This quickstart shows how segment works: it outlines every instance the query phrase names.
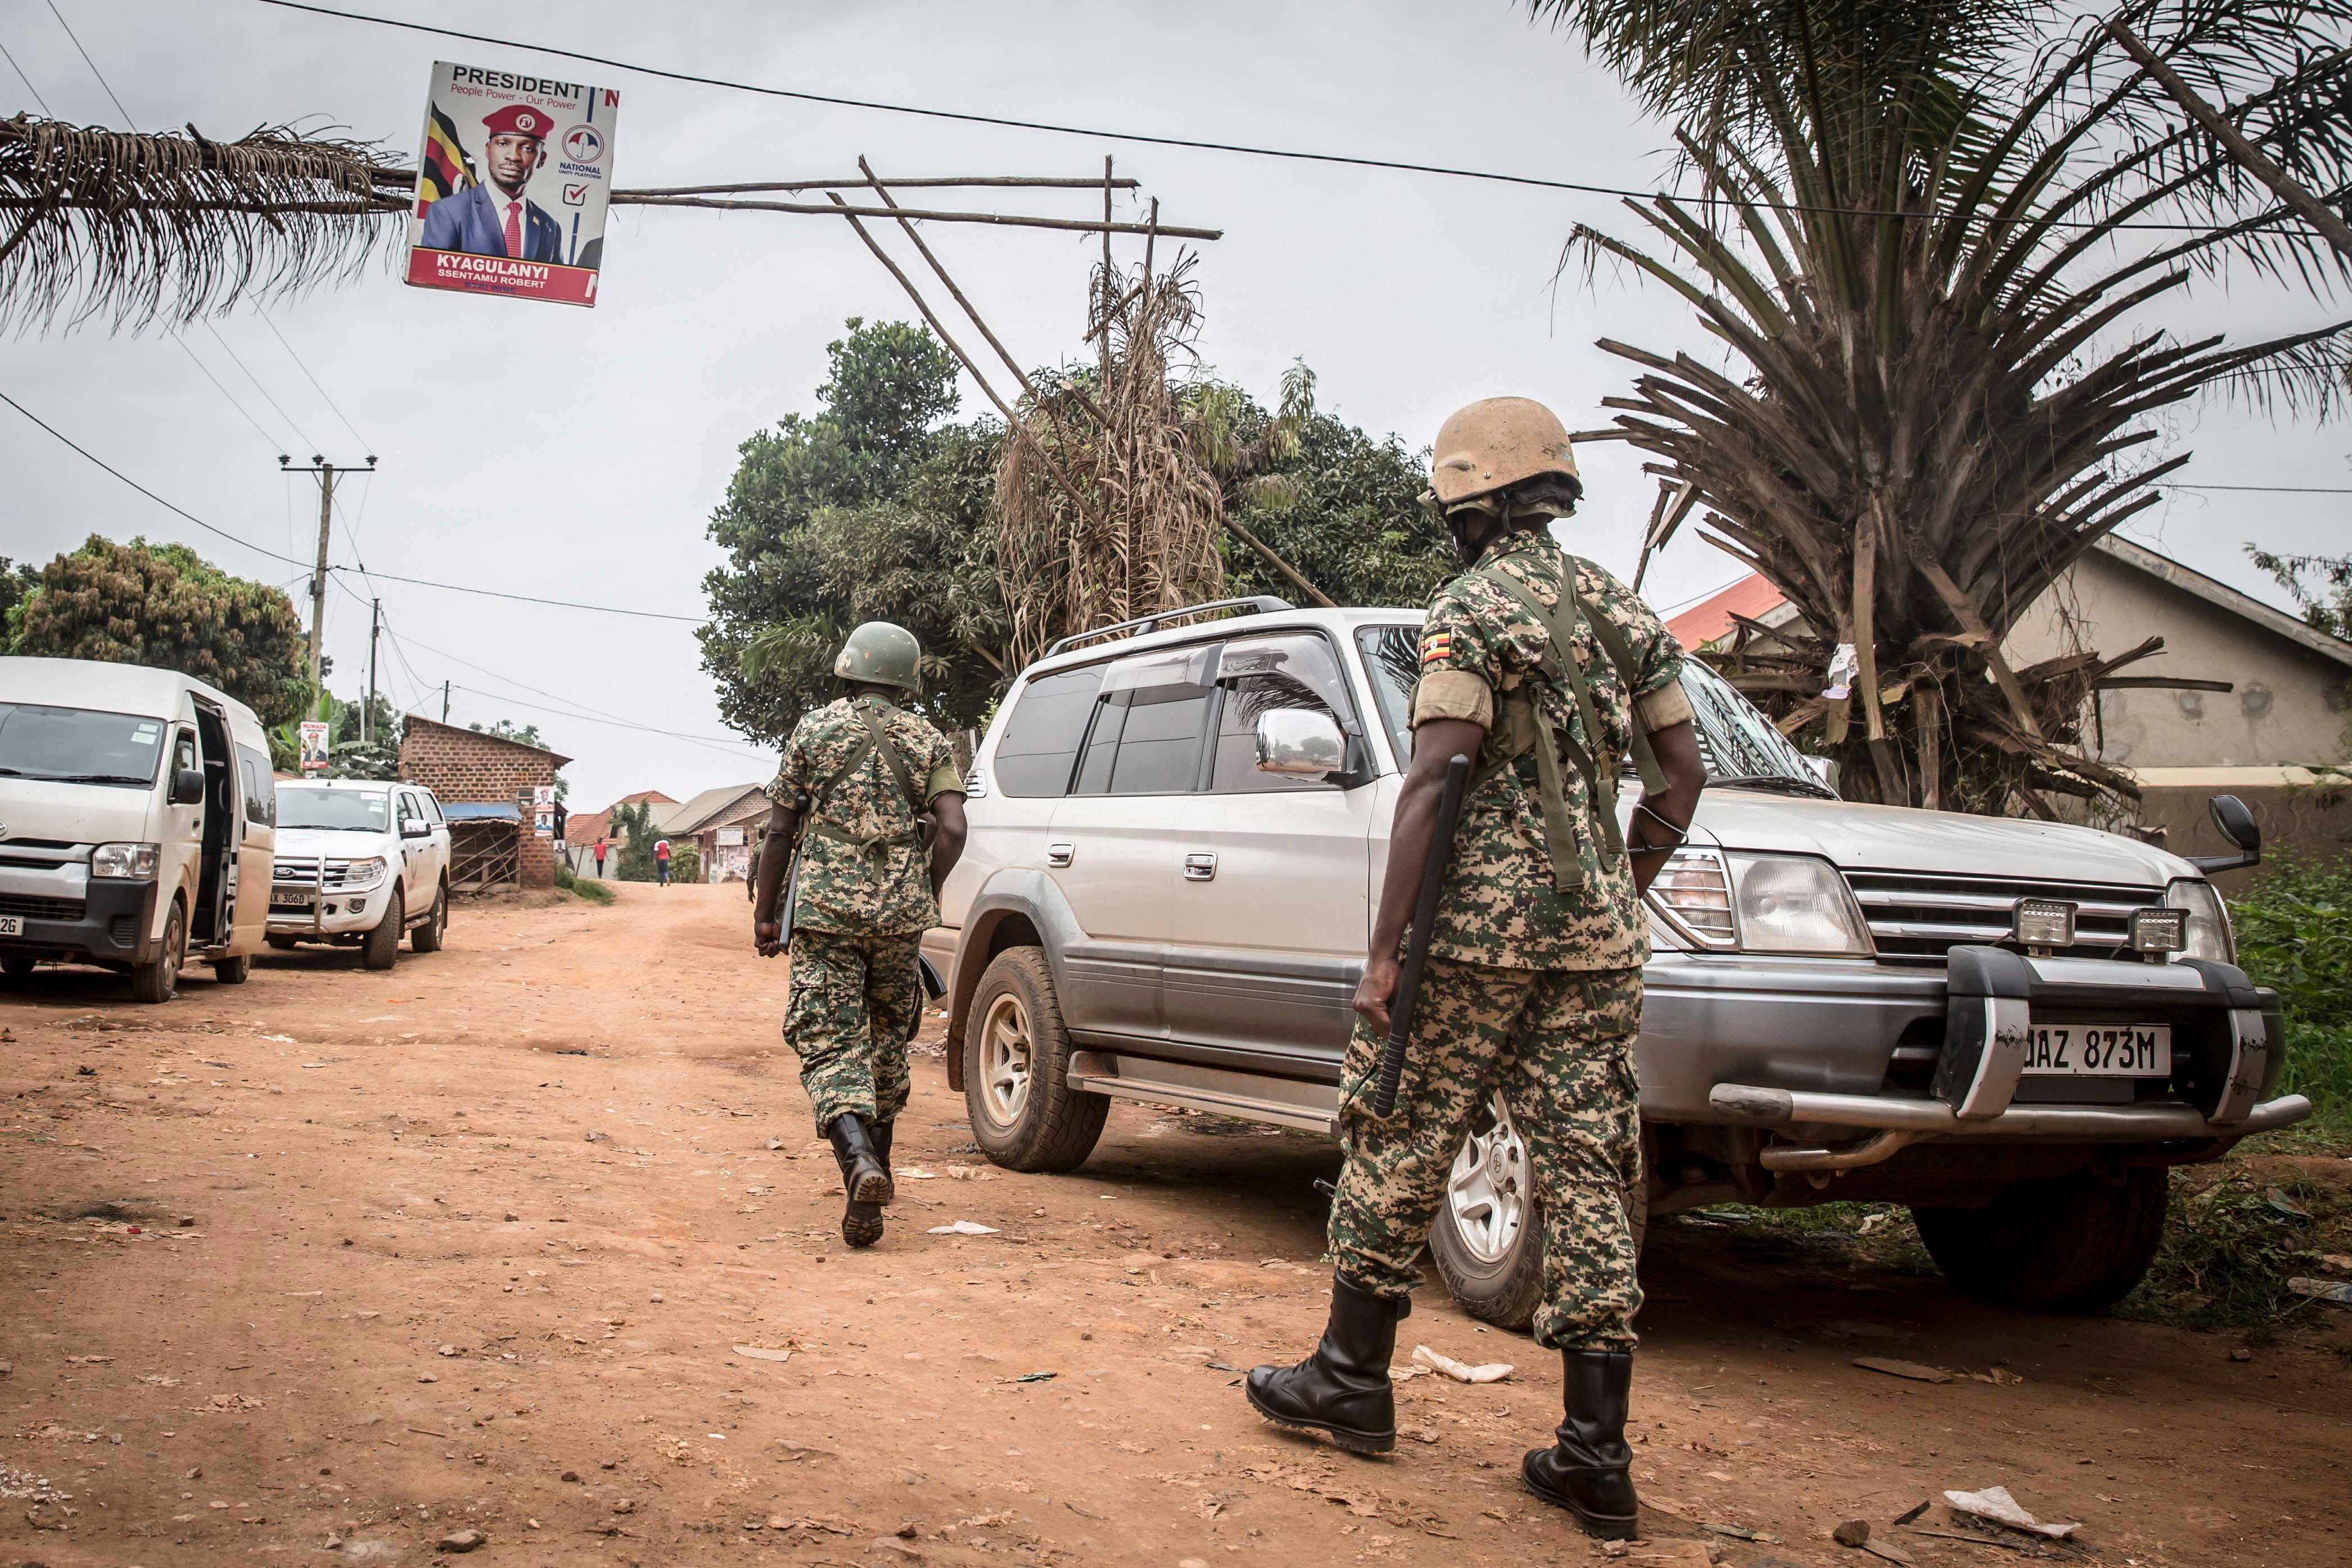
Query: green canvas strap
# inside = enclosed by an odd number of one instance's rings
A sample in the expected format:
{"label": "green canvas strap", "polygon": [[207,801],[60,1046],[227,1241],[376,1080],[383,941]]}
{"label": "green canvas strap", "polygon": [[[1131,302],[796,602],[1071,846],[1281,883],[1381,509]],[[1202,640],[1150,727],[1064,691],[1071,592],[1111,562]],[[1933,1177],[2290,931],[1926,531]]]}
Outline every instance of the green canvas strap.
{"label": "green canvas strap", "polygon": [[899,799],[908,804],[908,822],[905,829],[856,838],[822,822],[811,822],[809,833],[849,845],[862,855],[881,845],[917,841],[920,837],[915,824],[915,792],[901,756],[877,716],[897,711],[887,701],[871,695],[859,698],[853,706],[866,731],[866,737],[818,789],[813,811],[821,810],[836,787],[868,758],[878,752],[898,789]]}
{"label": "green canvas strap", "polygon": [[[1601,647],[1616,670],[1630,696],[1635,688],[1637,668],[1623,628],[1583,605],[1580,596],[1578,602]],[[1645,792],[1662,794],[1667,788],[1665,776],[1637,713],[1629,713],[1632,756]],[[1573,556],[1570,559],[1571,573],[1586,563]]]}

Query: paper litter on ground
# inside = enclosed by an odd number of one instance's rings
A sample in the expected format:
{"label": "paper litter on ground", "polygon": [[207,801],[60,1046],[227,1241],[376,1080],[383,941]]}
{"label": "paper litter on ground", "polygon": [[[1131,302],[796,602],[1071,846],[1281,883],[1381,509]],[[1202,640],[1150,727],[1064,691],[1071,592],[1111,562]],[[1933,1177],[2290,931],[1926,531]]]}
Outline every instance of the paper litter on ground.
{"label": "paper litter on ground", "polygon": [[1413,1362],[1431,1370],[1466,1384],[1495,1382],[1509,1377],[1515,1367],[1510,1364],[1491,1364],[1469,1365],[1435,1351],[1425,1345],[1416,1345],[1412,1354]]}
{"label": "paper litter on ground", "polygon": [[997,1229],[967,1220],[959,1219],[949,1225],[930,1228],[927,1233],[934,1235],[963,1235],[973,1236],[1000,1234]]}
{"label": "paper litter on ground", "polygon": [[2005,1487],[1993,1486],[1978,1492],[1946,1490],[1943,1496],[1953,1508],[2018,1530],[2054,1539],[2066,1539],[2082,1528],[2080,1521],[2049,1522],[2037,1521],[2034,1516],[2020,1505]]}

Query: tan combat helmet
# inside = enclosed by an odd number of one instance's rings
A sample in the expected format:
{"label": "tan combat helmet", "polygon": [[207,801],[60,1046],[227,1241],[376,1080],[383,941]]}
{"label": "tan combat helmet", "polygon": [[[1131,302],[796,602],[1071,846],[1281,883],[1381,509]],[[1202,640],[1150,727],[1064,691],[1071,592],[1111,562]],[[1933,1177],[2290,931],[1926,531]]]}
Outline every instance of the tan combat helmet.
{"label": "tan combat helmet", "polygon": [[893,622],[877,621],[862,623],[850,633],[838,653],[833,669],[835,676],[845,680],[894,686],[911,693],[919,693],[919,643],[912,633]]}
{"label": "tan combat helmet", "polygon": [[1456,411],[1443,423],[1434,445],[1431,485],[1439,509],[1446,511],[1534,478],[1551,476],[1580,484],[1567,430],[1547,406],[1527,398],[1499,397],[1479,401]]}

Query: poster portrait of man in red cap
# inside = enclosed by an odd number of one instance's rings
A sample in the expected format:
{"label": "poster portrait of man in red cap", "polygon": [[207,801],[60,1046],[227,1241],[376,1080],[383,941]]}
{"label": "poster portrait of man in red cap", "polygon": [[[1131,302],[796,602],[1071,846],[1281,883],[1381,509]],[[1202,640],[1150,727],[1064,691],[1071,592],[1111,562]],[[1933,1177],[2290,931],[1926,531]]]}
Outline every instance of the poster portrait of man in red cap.
{"label": "poster portrait of man in red cap", "polygon": [[525,104],[509,104],[482,119],[488,137],[482,152],[480,182],[457,193],[434,202],[425,215],[420,247],[540,263],[562,261],[562,231],[556,220],[525,195],[530,178],[546,160],[546,141],[556,127],[555,118],[546,110]]}

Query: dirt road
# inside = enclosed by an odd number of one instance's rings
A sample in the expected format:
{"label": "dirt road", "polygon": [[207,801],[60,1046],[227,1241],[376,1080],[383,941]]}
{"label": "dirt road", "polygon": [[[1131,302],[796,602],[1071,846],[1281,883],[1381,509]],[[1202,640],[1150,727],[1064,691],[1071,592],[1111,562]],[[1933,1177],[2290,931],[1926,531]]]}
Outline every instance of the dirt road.
{"label": "dirt road", "polygon": [[[750,954],[740,889],[623,887],[612,909],[571,901],[460,906],[446,950],[373,975],[344,952],[268,956],[242,988],[192,978],[177,1003],[142,1009],[97,971],[43,971],[0,1003],[0,1561],[66,1566],[271,1562],[427,1563],[453,1531],[488,1537],[469,1563],[1218,1562],[1519,1563],[1601,1555],[1517,1489],[1517,1456],[1557,1419],[1557,1371],[1529,1343],[1475,1328],[1432,1286],[1400,1343],[1519,1367],[1512,1380],[1470,1387],[1423,1375],[1399,1388],[1407,1440],[1391,1460],[1362,1460],[1262,1426],[1242,1403],[1235,1369],[1306,1351],[1325,1310],[1318,1177],[1336,1163],[1320,1142],[1122,1105],[1085,1172],[1020,1177],[983,1166],[936,1055],[919,1058],[889,1238],[865,1254],[839,1244],[837,1181],[775,1030],[785,971]],[[2147,1326],[2001,1313],[1833,1252],[1760,1259],[1721,1229],[1664,1222],[1654,1231],[1635,1411],[1649,1533],[1735,1564],[1875,1563],[1827,1533],[1861,1516],[1921,1563],[1996,1563],[2016,1553],[1890,1526],[1944,1489],[2004,1485],[2042,1517],[2086,1521],[2081,1542],[2102,1563],[2336,1565],[2352,1557],[2352,1380],[2336,1358]],[[1951,1370],[1951,1383],[1909,1382],[1853,1364],[1868,1355]],[[995,1228],[984,1237],[928,1234],[960,1218]]]}

